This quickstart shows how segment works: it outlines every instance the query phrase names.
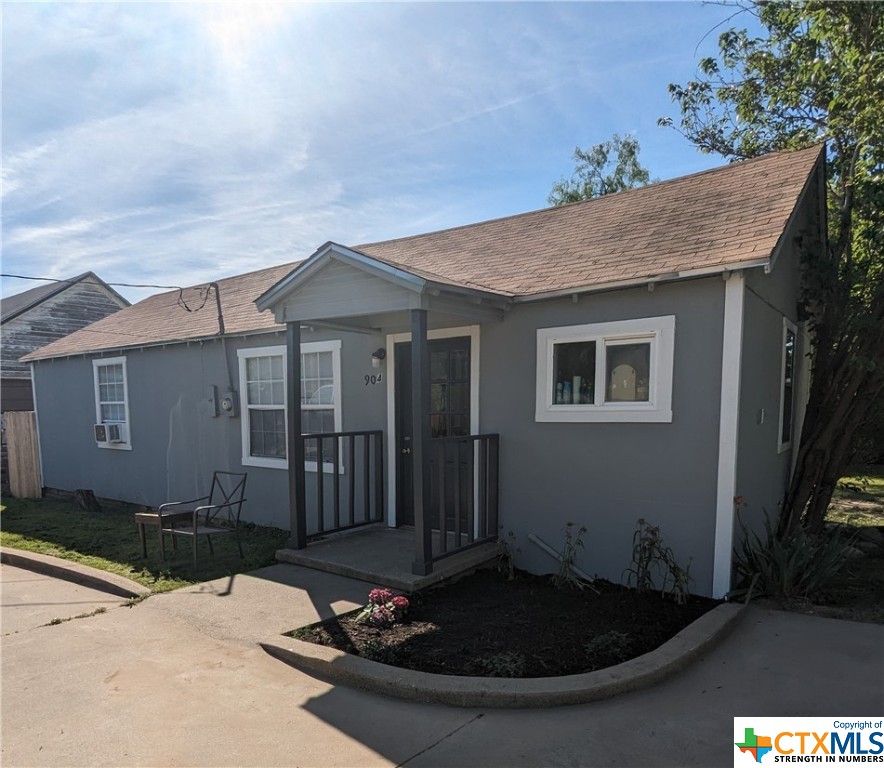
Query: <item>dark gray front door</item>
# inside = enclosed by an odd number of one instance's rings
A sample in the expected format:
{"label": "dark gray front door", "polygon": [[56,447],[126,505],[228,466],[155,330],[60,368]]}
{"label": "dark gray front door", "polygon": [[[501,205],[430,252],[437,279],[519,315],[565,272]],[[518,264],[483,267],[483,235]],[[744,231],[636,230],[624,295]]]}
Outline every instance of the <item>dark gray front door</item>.
{"label": "dark gray front door", "polygon": [[[470,336],[429,340],[428,345],[430,360],[430,438],[470,435],[470,363],[471,343]],[[396,343],[395,352],[395,396],[397,525],[412,525],[414,521],[412,502],[413,482],[411,455],[412,441],[411,382],[411,342]]]}

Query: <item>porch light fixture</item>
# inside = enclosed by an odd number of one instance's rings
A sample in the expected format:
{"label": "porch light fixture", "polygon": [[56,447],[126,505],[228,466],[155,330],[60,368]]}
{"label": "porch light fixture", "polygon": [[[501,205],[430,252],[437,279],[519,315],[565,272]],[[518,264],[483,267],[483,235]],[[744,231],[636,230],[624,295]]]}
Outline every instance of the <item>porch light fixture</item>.
{"label": "porch light fixture", "polygon": [[386,352],[384,348],[380,348],[372,353],[371,358],[372,368],[380,368],[382,363],[386,356]]}

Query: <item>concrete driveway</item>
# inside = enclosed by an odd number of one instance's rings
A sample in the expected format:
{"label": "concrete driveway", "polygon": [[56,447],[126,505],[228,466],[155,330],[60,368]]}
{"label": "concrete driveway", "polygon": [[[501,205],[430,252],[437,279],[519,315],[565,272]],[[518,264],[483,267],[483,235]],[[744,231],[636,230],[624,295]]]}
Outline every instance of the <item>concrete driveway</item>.
{"label": "concrete driveway", "polygon": [[64,620],[77,616],[121,605],[125,600],[101,591],[3,563],[0,567],[0,601],[2,608],[0,615],[0,632],[5,635],[39,627],[53,621]]}
{"label": "concrete driveway", "polygon": [[31,628],[2,638],[2,765],[251,766],[731,766],[732,716],[875,714],[884,713],[884,627],[753,609],[729,638],[686,671],[650,689],[592,704],[548,710],[469,710],[410,703],[332,685],[285,666],[257,649],[254,639],[360,603],[371,585],[290,566],[277,566],[249,575],[210,583],[57,625]]}

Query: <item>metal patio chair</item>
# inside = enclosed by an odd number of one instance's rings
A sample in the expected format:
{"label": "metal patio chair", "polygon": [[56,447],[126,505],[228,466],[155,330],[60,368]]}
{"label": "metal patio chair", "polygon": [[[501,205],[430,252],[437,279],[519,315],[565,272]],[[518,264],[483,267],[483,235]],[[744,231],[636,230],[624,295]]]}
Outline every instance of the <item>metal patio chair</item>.
{"label": "metal patio chair", "polygon": [[173,548],[177,549],[176,536],[191,536],[193,541],[193,568],[197,568],[198,536],[206,536],[210,551],[214,557],[212,536],[230,534],[235,536],[240,556],[244,558],[239,532],[241,509],[246,500],[244,496],[247,474],[216,471],[213,475],[210,493],[206,496],[190,500],[163,503],[156,511],[135,513],[135,521],[138,526],[143,558],[147,556],[145,526],[154,525],[158,527],[161,556],[165,559],[165,535],[172,535]]}

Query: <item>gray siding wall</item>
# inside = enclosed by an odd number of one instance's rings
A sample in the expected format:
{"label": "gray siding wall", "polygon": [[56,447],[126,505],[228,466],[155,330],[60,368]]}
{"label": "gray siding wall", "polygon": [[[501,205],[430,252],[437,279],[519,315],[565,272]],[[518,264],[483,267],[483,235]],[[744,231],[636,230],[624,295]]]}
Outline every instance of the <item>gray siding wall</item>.
{"label": "gray siding wall", "polygon": [[311,278],[309,284],[294,292],[285,302],[284,318],[333,318],[350,316],[354,306],[358,306],[361,314],[381,313],[410,307],[416,299],[413,292],[336,260],[332,260]]}
{"label": "gray siding wall", "polygon": [[[812,193],[783,239],[783,248],[770,275],[759,269],[748,271],[746,281],[738,439],[737,492],[748,504],[740,512],[740,520],[754,530],[762,530],[765,511],[774,522],[777,518],[790,476],[792,461],[792,449],[778,454],[779,414],[782,394],[781,383],[784,317],[797,324],[800,293],[800,266],[795,237],[800,235],[813,237],[819,229],[813,201],[815,197]],[[796,374],[801,367],[801,358],[809,351],[801,347],[801,335],[799,331],[795,362]],[[793,420],[793,435],[797,436],[803,414],[796,411]],[[741,531],[738,524],[734,541],[739,542]],[[796,385],[794,407],[799,407]]]}
{"label": "gray siding wall", "polygon": [[88,280],[74,284],[0,326],[0,359],[2,363],[3,377],[30,379],[30,364],[18,362],[21,357],[51,342],[68,335],[121,309],[120,301],[104,287]]}
{"label": "gray siding wall", "polygon": [[[520,566],[536,572],[552,572],[556,564],[526,538],[531,531],[560,550],[567,521],[589,528],[577,561],[585,571],[618,582],[631,561],[633,531],[640,516],[661,527],[664,538],[682,564],[691,563],[693,592],[710,593],[715,522],[721,378],[724,284],[719,276],[700,280],[585,296],[575,303],[569,298],[514,306],[503,321],[482,324],[480,346],[480,431],[501,434],[500,510],[503,529],[516,532]],[[126,352],[132,451],[96,448],[90,429],[95,420],[92,357],[36,363],[36,388],[46,486],[66,489],[89,487],[101,496],[150,505],[205,493],[213,469],[241,470],[241,417],[210,416],[207,386],[227,390],[227,373],[220,340]],[[535,421],[536,329],[663,315],[676,316],[672,423],[539,423]],[[386,429],[386,384],[365,386],[365,375],[378,372],[370,366],[371,351],[386,344],[385,335],[306,330],[303,341],[341,339],[343,429]],[[279,469],[244,467],[249,473],[247,519],[288,529],[289,525],[287,473]],[[759,359],[756,373],[752,350],[745,354],[744,404],[752,414],[756,387],[769,400],[779,387],[779,330],[767,354],[777,360]],[[764,302],[747,289],[746,345],[751,347],[768,334]],[[237,349],[284,344],[284,333],[228,340],[227,363],[238,389]],[[753,423],[741,425],[741,488],[761,476],[750,465],[756,431]],[[754,382],[773,364],[773,375],[768,375],[763,386]],[[776,284],[762,281],[760,290],[766,297]],[[315,476],[308,478],[308,499],[315,490]],[[781,262],[782,276],[789,272],[788,263]],[[777,288],[788,293],[795,285]]]}
{"label": "gray siding wall", "polygon": [[[711,590],[718,446],[724,282],[716,278],[659,286],[652,294],[646,288],[592,295],[574,304],[571,299],[516,305],[502,323],[483,325],[481,340],[481,431],[500,433],[501,477],[501,520],[504,530],[517,533],[519,566],[538,572],[554,571],[556,563],[526,538],[531,531],[558,550],[562,548],[566,522],[588,527],[577,563],[587,572],[618,582],[631,561],[632,537],[638,517],[661,526],[663,537],[683,566],[691,559],[692,591],[708,594]],[[536,332],[538,328],[669,315],[676,315],[672,423],[535,423]]]}
{"label": "gray siding wall", "polygon": [[[230,387],[220,340],[126,352],[132,451],[96,447],[92,434],[95,416],[92,357],[39,362],[34,366],[45,486],[61,489],[92,488],[98,496],[152,506],[168,500],[193,498],[207,493],[213,470],[245,471],[249,474],[244,518],[259,523],[289,529],[287,472],[282,469],[242,466],[241,417],[211,416],[207,391],[214,384],[221,394]],[[342,418],[344,430],[384,429],[386,409],[384,388],[364,386],[364,374],[371,372],[370,352],[383,345],[380,335],[304,332],[303,342],[342,338]],[[267,334],[228,340],[227,364],[238,390],[237,349],[284,344],[285,334]],[[315,488],[315,474],[311,474],[309,491]]]}

